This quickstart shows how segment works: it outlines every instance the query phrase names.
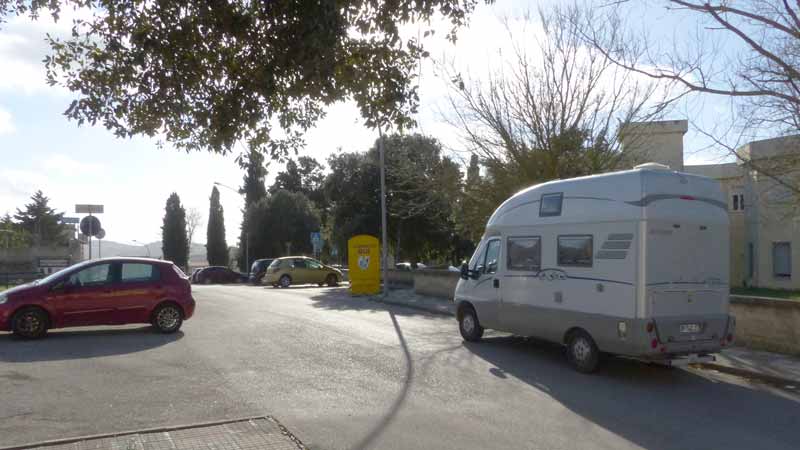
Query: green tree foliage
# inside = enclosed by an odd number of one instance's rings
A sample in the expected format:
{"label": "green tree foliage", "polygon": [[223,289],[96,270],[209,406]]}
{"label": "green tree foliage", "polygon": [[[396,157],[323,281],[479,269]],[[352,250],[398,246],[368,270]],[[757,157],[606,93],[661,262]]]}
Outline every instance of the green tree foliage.
{"label": "green tree foliage", "polygon": [[[494,208],[490,201],[485,200],[484,192],[489,190],[491,186],[485,186],[485,182],[480,174],[479,158],[477,154],[471,154],[462,194],[458,202],[458,207],[456,211],[456,223],[459,233],[463,239],[476,244],[482,236],[489,216]],[[469,253],[469,245],[463,253]]]}
{"label": "green tree foliage", "polygon": [[239,193],[245,196],[245,204],[246,206],[257,202],[266,197],[267,193],[265,182],[266,177],[268,173],[267,166],[264,155],[256,151],[251,151],[239,158],[240,167],[246,172],[243,178],[243,184],[239,191]]}
{"label": "green tree foliage", "polygon": [[[459,257],[452,252],[458,248],[462,239],[455,231],[453,210],[461,194],[461,174],[458,164],[442,154],[440,144],[433,138],[416,135],[393,135],[385,138],[387,177],[387,199],[389,244],[397,257],[414,261],[432,259],[449,260]],[[367,153],[340,153],[330,157],[328,163],[331,169],[325,183],[325,191],[330,207],[331,238],[335,247],[343,251],[349,238],[362,233],[378,236],[380,232],[380,201],[379,156],[377,142]]]}
{"label": "green tree foliage", "polygon": [[[387,209],[389,218],[388,231],[392,239],[391,247],[399,260],[410,259],[413,263],[424,259],[450,260],[452,250],[460,239],[455,232],[453,208],[460,196],[461,188],[461,174],[458,164],[442,154],[441,144],[433,138],[417,134],[407,135],[392,135],[384,138],[386,158]],[[370,152],[375,159],[379,158],[377,142]]]}
{"label": "green tree foliage", "polygon": [[297,159],[296,163],[293,159],[288,161],[284,170],[277,174],[275,181],[270,188],[271,194],[282,188],[290,192],[298,192],[303,194],[311,200],[315,207],[320,211],[322,221],[325,222],[327,209],[327,203],[323,187],[325,179],[324,166],[315,159],[307,156],[302,156]]}
{"label": "green tree foliage", "polygon": [[22,228],[19,224],[15,223],[10,215],[7,212],[0,220],[0,248],[24,248],[30,246],[33,240],[30,234]]}
{"label": "green tree foliage", "polygon": [[[357,103],[369,127],[381,122],[407,126],[419,102],[414,78],[420,58],[428,56],[417,38],[402,39],[399,25],[442,17],[452,24],[451,40],[474,7],[477,0],[400,0],[382,3],[372,0],[310,1],[284,0],[256,1],[223,1],[67,0],[63,5],[56,1],[0,0],[0,15],[37,13],[41,7],[60,8],[74,5],[95,7],[92,18],[76,20],[71,38],[64,40],[48,36],[53,53],[45,58],[49,83],[66,85],[78,97],[67,109],[66,116],[80,123],[100,123],[119,136],[166,134],[166,139],[180,149],[205,149],[225,153],[242,140],[253,148],[281,155],[302,144],[302,133],[324,115],[324,106],[351,98]],[[272,128],[277,122],[283,130],[280,140],[273,136]]]}
{"label": "green tree foliage", "polygon": [[[251,150],[239,159],[240,166],[244,169],[245,173],[242,186],[238,191],[245,196],[245,207],[243,211],[243,218],[240,228],[238,265],[241,271],[247,272],[252,261],[259,257],[251,251],[248,251],[248,234],[252,235],[258,230],[252,229],[248,220],[250,207],[267,197],[267,191],[265,183],[265,179],[268,173],[264,155],[258,151]],[[246,261],[249,255],[250,261]]]}
{"label": "green tree foliage", "polygon": [[168,198],[165,209],[165,215],[163,220],[162,233],[162,249],[165,260],[171,261],[179,267],[186,268],[188,264],[189,246],[186,225],[186,213],[184,208],[181,204],[180,199],[177,193],[172,193]]}
{"label": "green tree foliage", "polygon": [[33,243],[41,245],[65,245],[69,242],[69,237],[66,233],[67,229],[61,222],[63,218],[63,213],[58,213],[48,205],[49,199],[39,189],[31,198],[32,202],[28,204],[22,209],[18,208],[14,218],[17,222],[19,228],[32,237]]}
{"label": "green tree foliage", "polygon": [[226,240],[223,208],[220,202],[220,194],[216,186],[212,188],[210,200],[210,204],[207,229],[207,242],[206,246],[207,252],[207,260],[210,265],[227,266],[229,262],[229,254]]}
{"label": "green tree foliage", "polygon": [[319,217],[312,204],[306,196],[302,194],[279,189],[268,197],[258,202],[249,210],[247,219],[258,232],[251,235],[250,248],[251,255],[286,256],[286,242],[291,243],[291,253],[295,255],[312,253],[312,247],[309,237],[311,232],[319,230]]}
{"label": "green tree foliage", "polygon": [[358,234],[380,235],[380,187],[379,168],[373,153],[340,152],[329,157],[328,164],[330,171],[324,183],[324,190],[330,206],[328,221],[331,230],[330,239],[333,245],[344,258],[348,239]]}

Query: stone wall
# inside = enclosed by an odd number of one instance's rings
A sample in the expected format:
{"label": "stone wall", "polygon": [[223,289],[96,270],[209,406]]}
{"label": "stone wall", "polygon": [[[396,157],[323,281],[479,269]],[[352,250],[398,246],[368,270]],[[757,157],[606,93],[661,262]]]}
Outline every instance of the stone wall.
{"label": "stone wall", "polygon": [[390,285],[395,285],[414,286],[414,276],[416,272],[400,270],[390,269],[386,272],[388,272],[388,278]]}
{"label": "stone wall", "polygon": [[417,294],[444,298],[452,300],[454,296],[454,292],[460,276],[459,272],[453,272],[445,270],[421,270],[412,272],[414,283],[414,289]]}
{"label": "stone wall", "polygon": [[736,318],[737,327],[735,334],[736,344],[745,346],[749,348],[800,355],[800,301],[753,297],[731,296],[731,312]]}

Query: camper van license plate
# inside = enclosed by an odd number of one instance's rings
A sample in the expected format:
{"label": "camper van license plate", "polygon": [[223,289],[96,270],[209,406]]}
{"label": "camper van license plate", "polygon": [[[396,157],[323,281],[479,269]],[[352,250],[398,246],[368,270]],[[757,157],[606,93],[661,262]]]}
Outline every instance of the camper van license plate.
{"label": "camper van license plate", "polygon": [[680,332],[683,333],[699,333],[701,330],[701,326],[698,324],[681,324],[680,327]]}

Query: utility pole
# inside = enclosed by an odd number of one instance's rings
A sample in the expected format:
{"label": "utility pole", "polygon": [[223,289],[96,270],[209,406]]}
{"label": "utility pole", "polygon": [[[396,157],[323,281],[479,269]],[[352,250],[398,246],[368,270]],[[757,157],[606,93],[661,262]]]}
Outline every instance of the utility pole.
{"label": "utility pole", "polygon": [[383,296],[388,296],[388,272],[387,249],[387,221],[386,198],[385,171],[385,156],[384,139],[381,126],[378,125],[379,137],[380,171],[381,197],[381,214],[382,232],[381,255],[383,286]]}

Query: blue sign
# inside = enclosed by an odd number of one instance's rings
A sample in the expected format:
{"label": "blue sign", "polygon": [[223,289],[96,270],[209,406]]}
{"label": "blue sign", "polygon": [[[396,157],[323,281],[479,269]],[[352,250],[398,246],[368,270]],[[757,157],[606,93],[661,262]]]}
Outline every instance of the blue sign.
{"label": "blue sign", "polygon": [[322,246],[322,242],[321,233],[319,232],[311,232],[310,235],[310,239],[315,253],[320,251]]}
{"label": "blue sign", "polygon": [[80,220],[79,218],[75,217],[64,217],[61,219],[61,223],[64,224],[79,224]]}

